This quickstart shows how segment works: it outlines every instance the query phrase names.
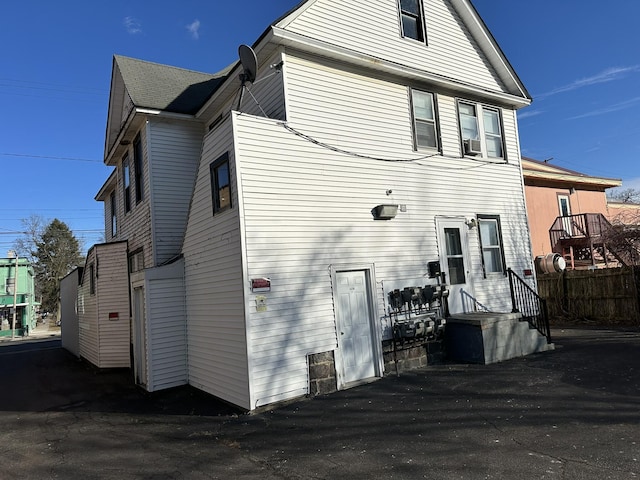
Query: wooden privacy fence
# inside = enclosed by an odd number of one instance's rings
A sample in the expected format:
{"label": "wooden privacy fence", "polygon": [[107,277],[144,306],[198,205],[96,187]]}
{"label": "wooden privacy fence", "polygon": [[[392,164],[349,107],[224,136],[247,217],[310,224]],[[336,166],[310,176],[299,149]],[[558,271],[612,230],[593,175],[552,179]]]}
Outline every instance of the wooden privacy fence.
{"label": "wooden privacy fence", "polygon": [[546,299],[552,324],[560,319],[569,320],[597,325],[640,326],[640,267],[625,267],[619,268],[588,270],[575,270],[549,274],[542,274],[537,277],[539,294],[542,298]]}

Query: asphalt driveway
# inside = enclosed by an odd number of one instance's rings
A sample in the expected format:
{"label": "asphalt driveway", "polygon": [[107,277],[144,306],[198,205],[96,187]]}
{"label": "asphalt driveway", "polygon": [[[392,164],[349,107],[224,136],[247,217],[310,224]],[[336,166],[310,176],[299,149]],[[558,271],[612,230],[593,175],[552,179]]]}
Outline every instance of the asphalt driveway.
{"label": "asphalt driveway", "polygon": [[640,477],[640,335],[639,331],[569,329],[553,331],[556,350],[489,366],[448,364],[385,378],[376,382],[328,396],[299,401],[268,412],[247,416],[190,387],[147,395],[132,385],[128,371],[98,372],[60,348],[59,339],[0,345],[0,478],[25,479],[378,479],[623,479]]}

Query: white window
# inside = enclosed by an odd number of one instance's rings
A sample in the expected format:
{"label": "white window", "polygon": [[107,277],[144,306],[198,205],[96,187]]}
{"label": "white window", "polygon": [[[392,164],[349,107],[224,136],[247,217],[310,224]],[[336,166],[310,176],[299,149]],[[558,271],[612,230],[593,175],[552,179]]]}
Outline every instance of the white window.
{"label": "white window", "polygon": [[125,212],[129,212],[131,208],[130,185],[131,175],[129,163],[129,157],[127,153],[124,158],[122,163],[123,169],[123,194],[124,206]]}
{"label": "white window", "polygon": [[415,90],[411,90],[412,97],[413,117],[414,141],[414,145],[416,149],[423,148],[438,148],[438,141],[436,121],[434,95],[430,93]]}
{"label": "white window", "polygon": [[116,194],[113,190],[110,195],[110,200],[111,222],[111,236],[112,238],[116,237],[117,233],[117,215]]}
{"label": "white window", "polygon": [[462,147],[464,155],[480,155],[490,158],[504,158],[504,142],[500,109],[469,102],[461,101],[458,104],[459,121],[462,140]]}
{"label": "white window", "polygon": [[406,38],[411,38],[421,42],[425,42],[425,30],[422,0],[399,0],[399,8],[402,32],[402,36]]}
{"label": "white window", "polygon": [[478,220],[480,240],[482,251],[484,272],[485,276],[497,273],[504,274],[505,270],[504,265],[503,247],[500,222],[499,216],[482,216],[478,215]]}

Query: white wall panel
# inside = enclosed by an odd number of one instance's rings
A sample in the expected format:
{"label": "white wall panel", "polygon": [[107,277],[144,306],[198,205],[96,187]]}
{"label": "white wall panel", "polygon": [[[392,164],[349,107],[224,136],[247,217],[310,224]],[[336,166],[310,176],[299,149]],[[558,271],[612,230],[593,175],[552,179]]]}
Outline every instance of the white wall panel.
{"label": "white wall panel", "polygon": [[146,311],[147,316],[146,323],[148,339],[147,344],[150,349],[148,356],[149,361],[148,370],[149,381],[148,390],[153,391],[184,385],[188,382],[187,348],[186,301],[184,282],[184,265],[181,260],[170,265],[153,269],[145,272],[145,285],[147,306]]}
{"label": "white wall panel", "polygon": [[[229,118],[205,137],[202,155],[193,196],[183,250],[185,261],[185,279],[187,306],[187,323],[189,383],[225,400],[247,409],[253,408],[250,402],[245,319],[244,314],[242,261],[239,212],[233,146],[233,134]],[[232,209],[213,215],[210,164],[228,151],[232,183]]]}
{"label": "white wall panel", "polygon": [[378,0],[374,2],[363,0],[317,0],[291,23],[282,25],[286,30],[399,64],[405,65],[494,91],[502,91],[503,87],[488,65],[487,61],[453,7],[445,0],[424,0],[427,44],[401,37],[398,2],[394,0]]}

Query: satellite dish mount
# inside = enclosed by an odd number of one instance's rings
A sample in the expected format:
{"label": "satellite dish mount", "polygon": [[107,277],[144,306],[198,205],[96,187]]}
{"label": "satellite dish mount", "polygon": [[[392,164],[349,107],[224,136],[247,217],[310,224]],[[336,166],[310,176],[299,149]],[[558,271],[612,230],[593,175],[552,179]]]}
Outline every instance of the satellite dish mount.
{"label": "satellite dish mount", "polygon": [[257,58],[255,53],[251,47],[243,44],[239,46],[238,52],[243,71],[239,76],[241,83],[241,89],[237,109],[239,111],[241,106],[247,82],[253,84],[256,78],[257,72]]}

